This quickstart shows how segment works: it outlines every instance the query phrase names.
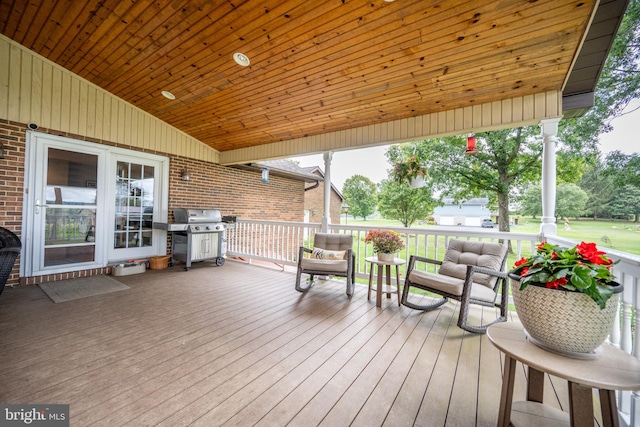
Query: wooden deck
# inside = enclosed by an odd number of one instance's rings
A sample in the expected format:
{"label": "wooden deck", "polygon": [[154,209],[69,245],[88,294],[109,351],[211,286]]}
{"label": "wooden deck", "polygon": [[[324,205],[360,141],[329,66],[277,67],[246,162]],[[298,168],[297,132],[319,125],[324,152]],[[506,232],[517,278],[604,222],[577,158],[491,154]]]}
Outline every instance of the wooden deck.
{"label": "wooden deck", "polygon": [[[71,426],[106,425],[177,425],[353,426],[496,426],[503,359],[485,336],[467,333],[456,327],[457,305],[450,303],[433,312],[424,313],[397,306],[395,299],[385,300],[381,309],[367,299],[366,285],[357,285],[353,299],[346,298],[343,281],[320,282],[304,295],[294,291],[294,274],[231,261],[218,268],[202,262],[186,272],[180,267],[117,278],[131,289],[54,305],[36,285],[5,290],[0,299],[0,403],[70,403]],[[567,408],[566,382],[547,378],[546,404]],[[524,400],[525,370],[519,364],[515,398]],[[494,310],[473,310],[470,319],[496,316]]]}

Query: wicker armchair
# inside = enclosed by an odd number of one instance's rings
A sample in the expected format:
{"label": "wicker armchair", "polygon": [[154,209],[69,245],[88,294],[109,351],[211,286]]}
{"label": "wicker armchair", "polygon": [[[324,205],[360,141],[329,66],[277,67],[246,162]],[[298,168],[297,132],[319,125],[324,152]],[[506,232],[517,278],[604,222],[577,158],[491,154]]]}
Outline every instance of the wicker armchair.
{"label": "wicker armchair", "polygon": [[[334,234],[316,233],[314,237],[314,250],[304,247],[300,247],[299,252],[295,289],[300,292],[307,292],[314,282],[314,275],[325,276],[337,276],[346,277],[346,293],[350,298],[354,292],[355,274],[354,266],[355,262],[355,256],[352,251],[353,239],[353,235],[341,234]],[[301,283],[301,278],[302,272],[310,276],[305,285]],[[311,254],[311,258],[305,258],[305,253]],[[338,254],[338,259],[334,256]]]}
{"label": "wicker armchair", "polygon": [[0,294],[1,294],[10,275],[14,265],[15,261],[19,254],[21,249],[21,243],[19,238],[12,232],[4,228],[0,227]]}
{"label": "wicker armchair", "polygon": [[[444,260],[440,261],[412,255],[408,265],[401,303],[406,306],[418,310],[432,310],[441,306],[449,299],[461,301],[458,326],[465,330],[476,333],[485,333],[489,325],[499,322],[506,321],[507,301],[508,297],[507,274],[503,271],[506,262],[507,252],[507,245],[472,241],[450,240]],[[471,303],[491,307],[500,306],[500,316],[492,322],[483,325],[475,326],[467,323],[469,308]],[[410,300],[409,292],[411,287],[438,294],[442,297],[423,305]],[[431,273],[417,267],[426,264],[434,264],[439,266],[438,273]],[[501,295],[498,301],[499,290],[501,290]]]}

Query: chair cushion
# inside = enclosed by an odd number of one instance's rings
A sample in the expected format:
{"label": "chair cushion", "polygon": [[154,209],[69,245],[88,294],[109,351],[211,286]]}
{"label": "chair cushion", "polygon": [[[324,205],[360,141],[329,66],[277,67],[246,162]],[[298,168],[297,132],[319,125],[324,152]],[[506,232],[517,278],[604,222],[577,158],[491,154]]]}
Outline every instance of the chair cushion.
{"label": "chair cushion", "polygon": [[319,271],[334,272],[342,272],[346,273],[348,268],[348,264],[347,260],[330,260],[310,258],[304,258],[300,260],[300,265],[303,270]]}
{"label": "chair cushion", "polygon": [[328,250],[334,250],[334,251],[351,249],[353,245],[353,236],[349,234],[321,233],[316,233],[314,236],[314,240],[313,247],[324,248]]}
{"label": "chair cushion", "polygon": [[[464,280],[449,276],[421,271],[412,270],[408,277],[411,282],[416,283],[436,291],[440,291],[460,297],[462,295]],[[494,302],[497,295],[492,289],[482,284],[473,282],[471,292],[471,298],[475,300]],[[474,274],[474,277],[479,276]]]}
{"label": "chair cushion", "polygon": [[311,258],[321,259],[328,260],[343,260],[345,256],[346,250],[339,251],[335,250],[329,250],[318,247],[314,247],[311,254]]}
{"label": "chair cushion", "polygon": [[[472,265],[498,271],[502,268],[502,262],[506,254],[507,246],[496,243],[489,243],[473,241],[451,240],[446,252],[445,257],[439,270],[440,274],[463,280],[466,278],[467,265]],[[497,281],[496,277],[478,273],[474,273],[474,283],[478,283],[488,287],[493,288]]]}

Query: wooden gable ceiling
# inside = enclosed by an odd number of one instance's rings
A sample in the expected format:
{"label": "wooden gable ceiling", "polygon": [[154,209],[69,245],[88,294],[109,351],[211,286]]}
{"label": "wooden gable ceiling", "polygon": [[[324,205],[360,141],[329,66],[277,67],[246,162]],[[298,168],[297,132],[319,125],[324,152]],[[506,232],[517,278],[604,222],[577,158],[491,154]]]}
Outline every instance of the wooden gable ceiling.
{"label": "wooden gable ceiling", "polygon": [[[221,152],[406,118],[552,90],[563,90],[597,4],[596,0],[510,0],[494,1],[436,0],[357,1],[353,0],[239,0],[217,1],[174,0],[169,2],[142,0],[4,0],[0,2],[0,33],[170,124]],[[250,57],[250,67],[238,66],[231,57],[238,51]],[[160,94],[164,89],[177,97],[171,101]]]}

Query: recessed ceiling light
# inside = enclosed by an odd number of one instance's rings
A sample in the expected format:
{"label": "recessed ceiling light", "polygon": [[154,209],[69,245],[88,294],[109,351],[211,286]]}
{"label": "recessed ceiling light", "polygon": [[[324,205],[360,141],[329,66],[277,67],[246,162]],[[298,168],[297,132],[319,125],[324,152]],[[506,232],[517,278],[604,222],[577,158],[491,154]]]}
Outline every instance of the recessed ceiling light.
{"label": "recessed ceiling light", "polygon": [[175,95],[168,91],[164,91],[164,89],[161,93],[163,96],[171,100],[175,100],[176,99]]}
{"label": "recessed ceiling light", "polygon": [[248,57],[242,53],[238,52],[237,52],[233,54],[233,58],[236,63],[242,66],[246,66],[250,65],[250,61]]}

